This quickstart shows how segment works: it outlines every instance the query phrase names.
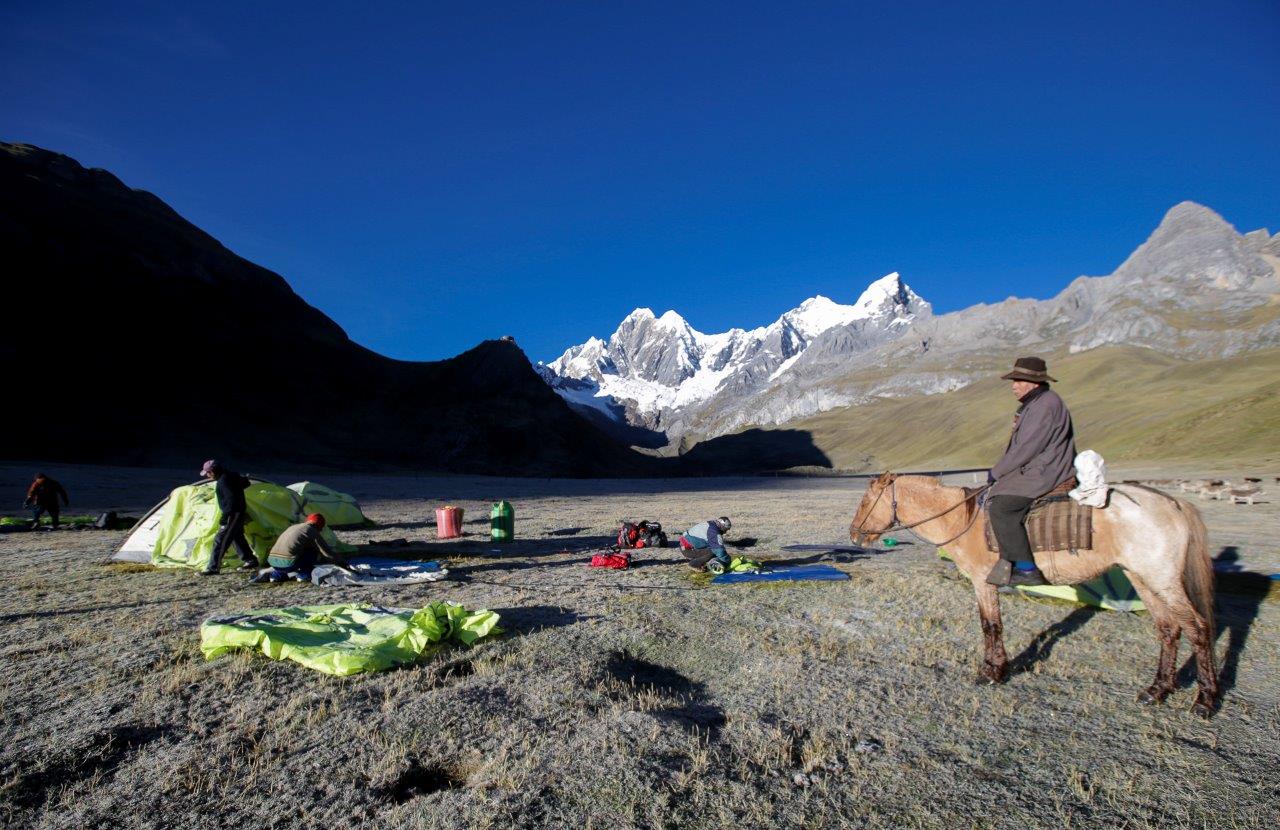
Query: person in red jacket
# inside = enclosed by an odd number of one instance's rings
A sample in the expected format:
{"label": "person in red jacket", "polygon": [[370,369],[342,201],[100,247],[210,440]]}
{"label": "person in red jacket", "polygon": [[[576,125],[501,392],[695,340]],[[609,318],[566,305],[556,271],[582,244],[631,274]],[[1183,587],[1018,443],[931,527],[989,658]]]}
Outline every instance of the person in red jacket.
{"label": "person in red jacket", "polygon": [[61,506],[69,506],[69,499],[65,488],[58,482],[42,473],[37,473],[33,482],[29,488],[24,505],[33,507],[33,522],[31,526],[32,531],[38,529],[42,514],[47,512],[51,519],[52,529],[57,529],[59,525],[60,512],[59,497],[61,501]]}

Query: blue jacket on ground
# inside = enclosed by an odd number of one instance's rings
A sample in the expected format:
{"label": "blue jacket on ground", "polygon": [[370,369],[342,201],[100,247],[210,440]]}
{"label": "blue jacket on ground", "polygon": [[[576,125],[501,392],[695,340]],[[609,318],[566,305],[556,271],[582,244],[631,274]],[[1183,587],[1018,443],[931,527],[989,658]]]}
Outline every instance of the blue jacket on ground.
{"label": "blue jacket on ground", "polygon": [[720,532],[714,521],[704,521],[692,527],[683,534],[682,538],[688,541],[694,549],[710,549],[714,557],[726,565],[731,561],[724,546]]}

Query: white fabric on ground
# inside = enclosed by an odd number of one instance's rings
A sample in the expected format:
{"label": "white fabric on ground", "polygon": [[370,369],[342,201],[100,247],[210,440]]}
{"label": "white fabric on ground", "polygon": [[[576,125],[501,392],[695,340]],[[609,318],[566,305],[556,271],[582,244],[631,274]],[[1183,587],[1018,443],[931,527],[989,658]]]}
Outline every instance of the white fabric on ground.
{"label": "white fabric on ground", "polygon": [[362,557],[349,561],[343,566],[327,564],[318,565],[312,570],[311,581],[317,585],[327,585],[415,584],[446,579],[449,572],[436,561],[412,561],[373,557]]}

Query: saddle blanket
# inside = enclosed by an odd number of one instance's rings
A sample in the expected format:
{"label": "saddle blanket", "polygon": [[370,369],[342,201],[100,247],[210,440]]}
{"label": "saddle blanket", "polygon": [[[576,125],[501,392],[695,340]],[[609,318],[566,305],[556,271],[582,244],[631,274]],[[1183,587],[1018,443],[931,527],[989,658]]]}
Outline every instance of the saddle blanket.
{"label": "saddle blanket", "polygon": [[[1024,523],[1033,552],[1092,549],[1092,507],[1079,503],[1065,495],[1051,495],[1035,501]],[[984,518],[986,543],[989,551],[999,551],[990,521]]]}

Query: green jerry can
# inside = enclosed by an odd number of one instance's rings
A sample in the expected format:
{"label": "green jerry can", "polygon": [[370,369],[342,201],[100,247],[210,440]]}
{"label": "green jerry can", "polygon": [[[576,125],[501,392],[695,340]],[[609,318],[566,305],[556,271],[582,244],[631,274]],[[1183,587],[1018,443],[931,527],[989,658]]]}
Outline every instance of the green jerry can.
{"label": "green jerry can", "polygon": [[493,505],[490,515],[491,523],[491,541],[500,543],[511,542],[514,538],[514,509],[510,503],[504,500]]}

